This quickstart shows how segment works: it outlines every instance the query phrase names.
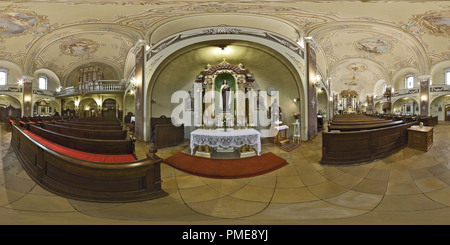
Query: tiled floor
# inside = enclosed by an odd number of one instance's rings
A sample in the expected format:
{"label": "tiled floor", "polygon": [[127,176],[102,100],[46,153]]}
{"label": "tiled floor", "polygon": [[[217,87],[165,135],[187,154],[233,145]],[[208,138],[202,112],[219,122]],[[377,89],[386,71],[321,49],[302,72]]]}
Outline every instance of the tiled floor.
{"label": "tiled floor", "polygon": [[[223,180],[203,178],[189,175],[162,164],[163,189],[170,195],[160,199],[133,203],[93,203],[66,199],[47,192],[33,182],[23,170],[10,147],[10,134],[2,128],[0,142],[2,157],[0,161],[0,224],[182,224],[199,225],[222,224],[418,224],[450,224],[450,123],[442,122],[435,127],[434,144],[430,151],[424,152],[406,148],[386,158],[366,164],[347,166],[323,166],[318,163],[321,157],[321,133],[288,154],[270,143],[263,144],[263,153],[270,151],[286,159],[290,164],[266,175],[243,179]],[[184,150],[188,147],[187,143],[180,146],[158,150],[159,157],[165,158],[176,152]],[[141,143],[136,145],[138,157],[145,157],[146,145]]]}

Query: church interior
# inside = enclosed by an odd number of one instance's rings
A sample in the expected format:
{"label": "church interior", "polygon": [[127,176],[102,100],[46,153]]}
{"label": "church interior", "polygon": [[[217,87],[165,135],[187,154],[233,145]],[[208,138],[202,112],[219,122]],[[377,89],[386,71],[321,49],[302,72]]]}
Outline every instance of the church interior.
{"label": "church interior", "polygon": [[395,0],[391,1],[323,1],[319,0],[299,1],[144,1],[88,0],[30,1],[0,1],[0,224],[75,225],[93,224],[144,225],[330,225],[405,225],[449,225],[450,221],[450,6],[448,1]]}

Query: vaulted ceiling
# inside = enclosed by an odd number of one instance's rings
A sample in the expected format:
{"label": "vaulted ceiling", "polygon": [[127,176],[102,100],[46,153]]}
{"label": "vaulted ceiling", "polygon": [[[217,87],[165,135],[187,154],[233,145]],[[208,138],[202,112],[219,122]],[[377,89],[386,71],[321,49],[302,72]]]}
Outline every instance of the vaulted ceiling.
{"label": "vaulted ceiling", "polygon": [[167,36],[180,31],[205,26],[238,26],[265,29],[277,33],[295,42],[301,37],[312,36],[320,50],[318,54],[319,67],[323,75],[331,80],[332,90],[336,91],[351,88],[363,93],[372,93],[380,79],[391,85],[397,72],[406,68],[411,68],[419,75],[429,74],[431,67],[441,62],[450,60],[450,5],[448,1],[318,1],[190,1],[151,1],[63,0],[57,1],[41,0],[39,1],[0,1],[0,60],[8,60],[20,67],[25,75],[31,75],[35,70],[43,68],[52,70],[59,78],[64,86],[64,81],[71,72],[81,66],[92,63],[103,64],[114,69],[125,78],[128,74],[133,57],[131,51],[138,40],[145,40],[151,45]]}

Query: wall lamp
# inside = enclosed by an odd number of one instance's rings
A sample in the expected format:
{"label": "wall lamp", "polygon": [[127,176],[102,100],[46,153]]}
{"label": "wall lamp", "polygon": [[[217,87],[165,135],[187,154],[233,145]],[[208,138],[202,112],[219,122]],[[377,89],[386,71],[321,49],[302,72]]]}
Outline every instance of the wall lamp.
{"label": "wall lamp", "polygon": [[424,94],[421,98],[422,103],[423,102],[426,102],[427,100],[427,96],[425,95]]}

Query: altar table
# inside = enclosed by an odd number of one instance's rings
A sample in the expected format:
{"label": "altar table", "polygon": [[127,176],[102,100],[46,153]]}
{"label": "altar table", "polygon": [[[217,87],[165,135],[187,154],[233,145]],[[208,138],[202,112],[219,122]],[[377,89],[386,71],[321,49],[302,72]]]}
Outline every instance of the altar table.
{"label": "altar table", "polygon": [[234,147],[240,147],[246,145],[251,145],[256,151],[259,157],[261,150],[261,133],[254,129],[231,129],[231,128],[226,131],[222,128],[219,129],[198,129],[191,132],[190,145],[191,151],[191,155],[193,154],[195,146],[199,146],[207,145],[211,147],[221,147],[225,148]]}

